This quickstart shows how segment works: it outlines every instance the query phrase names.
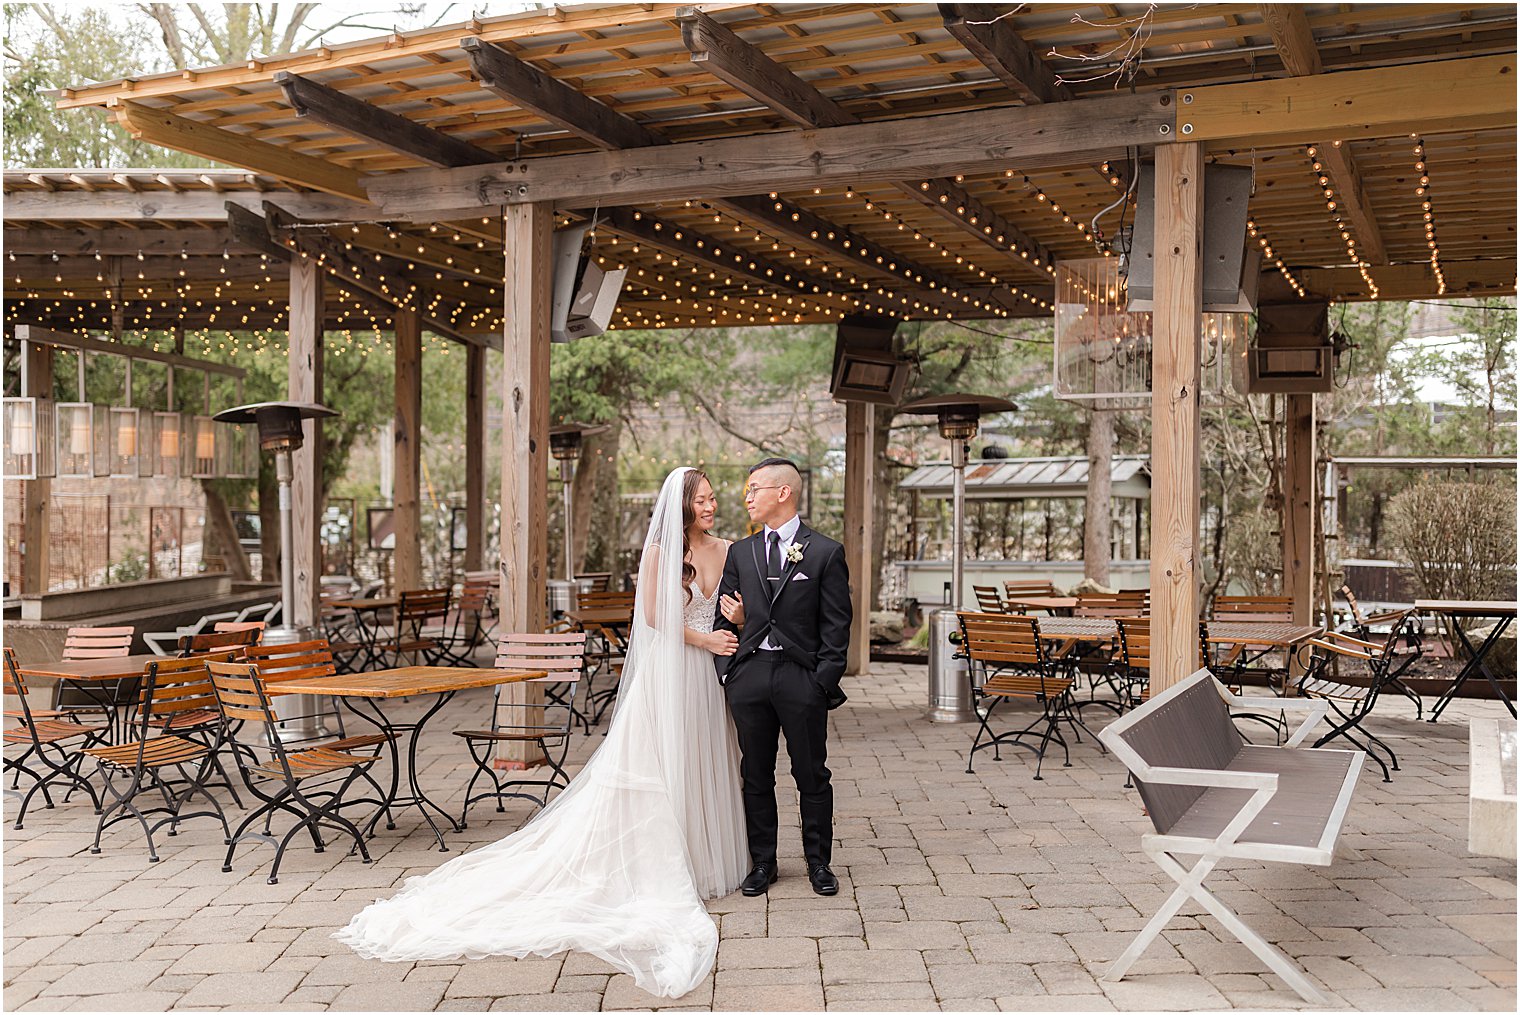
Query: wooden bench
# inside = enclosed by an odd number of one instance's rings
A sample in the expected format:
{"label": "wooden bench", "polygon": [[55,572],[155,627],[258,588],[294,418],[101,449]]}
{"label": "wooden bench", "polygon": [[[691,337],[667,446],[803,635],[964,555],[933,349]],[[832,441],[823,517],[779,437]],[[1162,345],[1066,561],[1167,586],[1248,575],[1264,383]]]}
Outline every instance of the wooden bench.
{"label": "wooden bench", "polygon": [[[1244,697],[1233,695],[1206,670],[1198,671],[1107,726],[1098,736],[1132,774],[1156,832],[1142,836],[1141,848],[1179,886],[1103,976],[1110,983],[1119,980],[1190,897],[1201,904],[1301,996],[1318,1007],[1330,1003],[1302,971],[1204,887],[1204,881],[1222,859],[1233,858],[1328,866],[1365,759],[1363,753],[1300,747],[1328,710],[1325,700]],[[1238,708],[1266,708],[1307,713],[1284,746],[1256,746],[1246,743],[1231,721],[1230,710]],[[1175,858],[1178,854],[1199,857],[1190,869]]]}

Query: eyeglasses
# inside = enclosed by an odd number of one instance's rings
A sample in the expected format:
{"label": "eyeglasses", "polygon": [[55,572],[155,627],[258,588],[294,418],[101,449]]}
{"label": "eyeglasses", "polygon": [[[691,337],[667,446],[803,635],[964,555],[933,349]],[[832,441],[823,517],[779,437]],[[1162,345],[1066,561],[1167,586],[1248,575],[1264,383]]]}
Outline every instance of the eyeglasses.
{"label": "eyeglasses", "polygon": [[744,495],[745,499],[751,499],[756,492],[762,490],[785,488],[783,485],[775,485],[773,486],[752,486],[747,488]]}

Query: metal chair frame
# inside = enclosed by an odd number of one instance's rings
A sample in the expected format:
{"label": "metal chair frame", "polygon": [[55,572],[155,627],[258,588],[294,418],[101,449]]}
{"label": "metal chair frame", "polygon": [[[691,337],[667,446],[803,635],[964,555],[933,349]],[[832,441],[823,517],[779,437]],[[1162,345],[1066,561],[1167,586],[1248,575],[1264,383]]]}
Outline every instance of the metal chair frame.
{"label": "metal chair frame", "polygon": [[[4,693],[19,698],[21,709],[6,712],[7,718],[19,718],[22,725],[4,730],[5,745],[27,744],[26,750],[16,757],[3,757],[3,769],[13,773],[13,788],[5,791],[21,800],[13,828],[20,830],[33,797],[40,791],[47,809],[56,807],[48,788],[61,779],[69,785],[62,802],[67,802],[75,789],[82,789],[90,796],[95,813],[100,814],[101,804],[95,789],[78,770],[84,756],[81,750],[102,742],[109,733],[109,726],[88,726],[80,723],[72,711],[44,710],[34,713],[30,706],[27,686],[12,649],[7,646],[4,651]],[[32,784],[24,794],[18,790],[21,775],[31,778]],[[25,763],[30,759],[47,772],[39,773]],[[81,737],[86,739],[71,748],[65,745]],[[56,759],[49,756],[49,748],[58,755]]]}
{"label": "metal chair frame", "polygon": [[1387,686],[1408,698],[1417,706],[1417,720],[1423,717],[1423,702],[1420,694],[1403,682],[1401,675],[1423,655],[1423,623],[1418,613],[1409,611],[1387,611],[1369,616],[1363,614],[1359,601],[1348,585],[1343,584],[1339,590],[1347,602],[1351,618],[1351,634],[1362,641],[1375,642],[1372,626],[1396,622],[1400,624],[1400,634],[1409,651],[1402,655],[1402,661],[1387,674]]}
{"label": "metal chair frame", "polygon": [[[1334,631],[1305,643],[1299,657],[1303,663],[1303,650],[1309,650],[1310,657],[1296,686],[1300,696],[1325,700],[1336,715],[1325,717],[1332,728],[1312,745],[1320,748],[1336,737],[1344,739],[1372,758],[1382,770],[1384,783],[1391,782],[1390,770],[1400,770],[1397,756],[1390,746],[1361,724],[1374,710],[1382,689],[1389,684],[1393,648],[1401,636],[1400,629],[1405,618],[1399,617],[1381,644],[1355,638]],[[1369,681],[1366,687],[1331,678],[1327,673],[1332,657],[1361,659],[1367,666]],[[1374,750],[1374,746],[1387,753],[1387,762]],[[1367,740],[1364,744],[1351,734],[1354,730]]]}

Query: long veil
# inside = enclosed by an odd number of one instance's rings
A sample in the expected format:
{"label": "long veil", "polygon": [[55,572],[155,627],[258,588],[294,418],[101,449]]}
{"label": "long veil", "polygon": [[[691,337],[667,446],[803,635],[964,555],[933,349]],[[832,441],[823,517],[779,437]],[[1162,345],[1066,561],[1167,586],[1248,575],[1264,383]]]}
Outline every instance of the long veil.
{"label": "long veil", "polygon": [[590,953],[631,974],[642,990],[677,997],[696,987],[712,967],[719,937],[693,880],[681,815],[669,787],[687,747],[683,688],[682,491],[687,468],[678,468],[667,477],[653,511],[644,546],[631,637],[615,712],[606,739],[564,791],[514,834],[452,860],[428,874],[409,879],[399,895],[372,904],[335,935],[365,957],[399,961],[501,955],[552,955],[568,949]]}

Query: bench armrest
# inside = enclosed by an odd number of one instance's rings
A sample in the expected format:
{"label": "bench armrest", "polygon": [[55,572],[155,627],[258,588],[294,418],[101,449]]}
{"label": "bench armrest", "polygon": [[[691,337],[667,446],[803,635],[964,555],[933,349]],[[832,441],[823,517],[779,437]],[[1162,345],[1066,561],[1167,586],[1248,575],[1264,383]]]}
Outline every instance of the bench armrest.
{"label": "bench armrest", "polygon": [[1284,746],[1299,747],[1328,712],[1329,702],[1321,698],[1306,698],[1251,696],[1236,695],[1221,687],[1221,691],[1229,708],[1250,710],[1257,709],[1286,712],[1291,711],[1308,713],[1289,737]]}
{"label": "bench armrest", "polygon": [[1143,770],[1135,770],[1136,776],[1149,783],[1220,788],[1276,791],[1279,776],[1273,773],[1159,766],[1143,766]]}

